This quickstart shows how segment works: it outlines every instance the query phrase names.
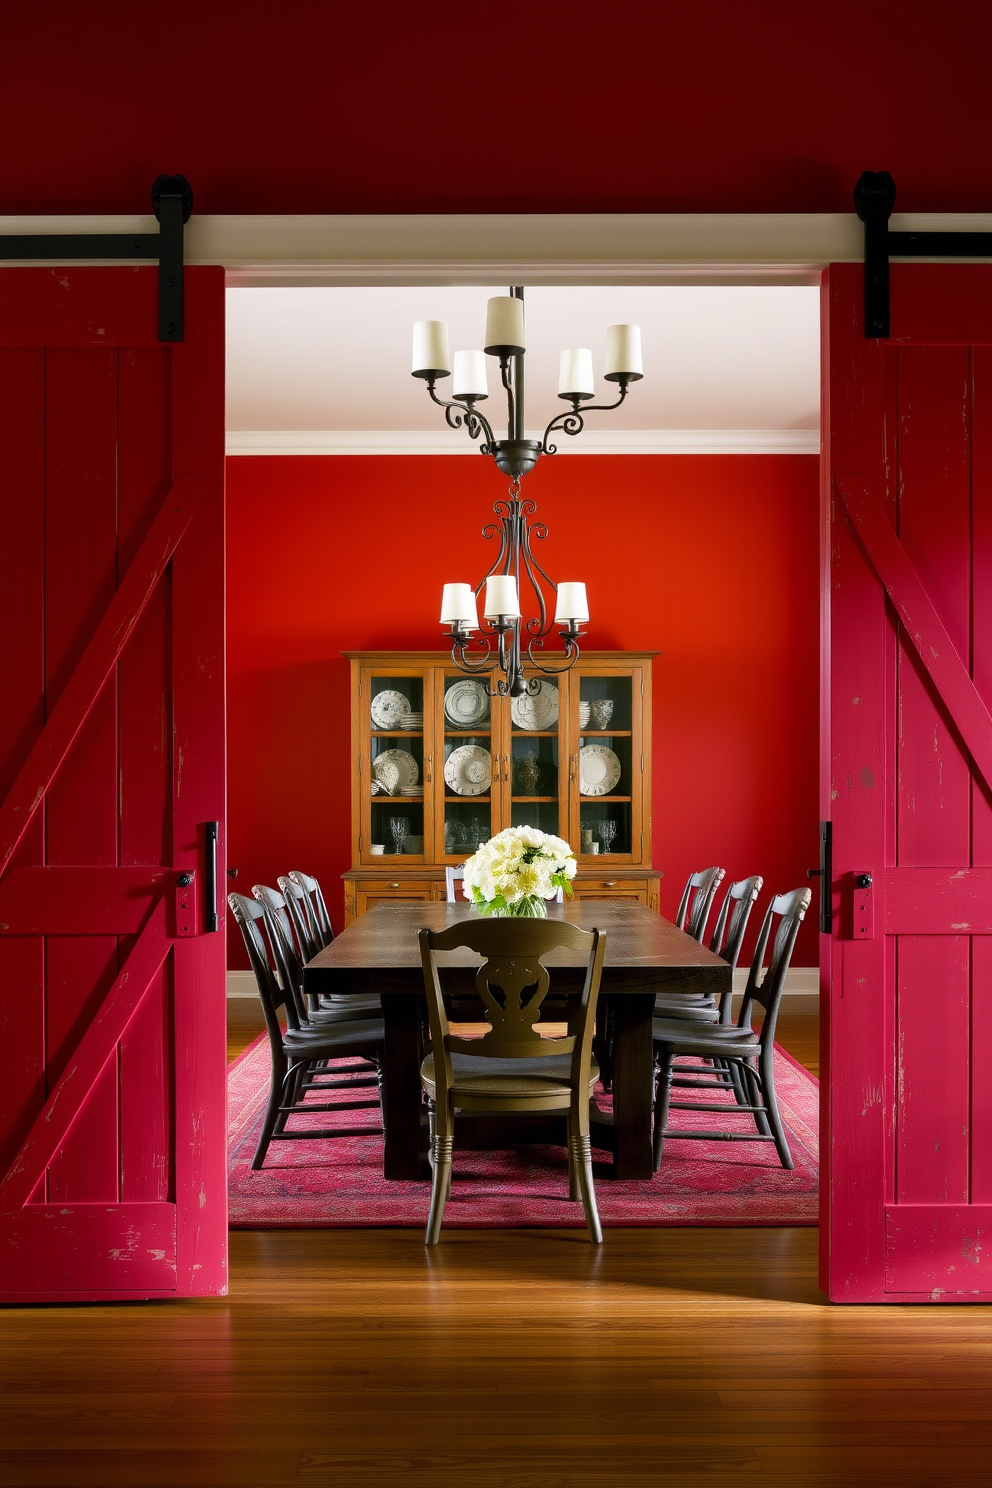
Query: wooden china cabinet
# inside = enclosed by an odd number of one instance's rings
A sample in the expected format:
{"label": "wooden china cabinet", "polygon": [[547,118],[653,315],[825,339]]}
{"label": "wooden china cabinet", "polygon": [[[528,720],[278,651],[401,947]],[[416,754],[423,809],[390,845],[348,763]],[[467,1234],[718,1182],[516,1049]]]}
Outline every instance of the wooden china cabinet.
{"label": "wooden china cabinet", "polygon": [[446,866],[462,863],[480,844],[507,826],[531,825],[567,839],[580,865],[573,887],[577,898],[626,898],[658,909],[660,874],[651,868],[651,653],[590,653],[559,677],[541,677],[540,693],[517,700],[489,696],[489,678],[465,676],[444,652],[348,652],[352,673],[352,868],[344,874],[346,924],[380,900],[444,900]]}

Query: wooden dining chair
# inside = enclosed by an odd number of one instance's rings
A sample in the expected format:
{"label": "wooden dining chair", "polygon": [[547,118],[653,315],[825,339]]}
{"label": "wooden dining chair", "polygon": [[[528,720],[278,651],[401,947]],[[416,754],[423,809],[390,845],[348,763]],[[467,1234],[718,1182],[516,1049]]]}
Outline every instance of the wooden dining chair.
{"label": "wooden dining chair", "polygon": [[[455,1113],[567,1113],[569,1196],[582,1202],[591,1242],[603,1241],[592,1176],[589,1105],[598,1070],[591,1053],[606,935],[557,920],[487,919],[469,919],[441,931],[420,930],[419,937],[433,1048],[421,1067],[421,1081],[429,1106],[433,1172],[426,1244],[436,1245],[451,1184]],[[486,958],[475,979],[480,1014],[490,1026],[482,1037],[468,1039],[450,1033],[437,955],[464,946]],[[565,1037],[543,1038],[538,1025],[551,980],[543,958],[558,948],[580,951],[587,960],[582,995],[573,1000]]]}
{"label": "wooden dining chair", "polygon": [[307,911],[313,925],[314,933],[320,940],[320,946],[327,946],[335,937],[324,897],[318,880],[312,876],[297,870],[290,870],[286,877],[305,893]]}
{"label": "wooden dining chair", "polygon": [[273,961],[280,984],[292,989],[303,1021],[314,1026],[350,1020],[381,1017],[381,1003],[378,996],[368,993],[344,994],[331,998],[318,999],[305,996],[303,988],[303,968],[305,961],[296,943],[288,902],[282,893],[265,885],[252,885],[252,895],[268,912],[267,930],[271,929]]}
{"label": "wooden dining chair", "polygon": [[[780,1116],[774,1082],[774,1033],[785,980],[799,928],[811,900],[811,891],[806,887],[772,898],[759,933],[736,1026],[715,1025],[660,1018],[653,1019],[653,1039],[658,1062],[653,1139],[655,1172],[660,1166],[665,1140],[773,1141],[783,1168],[794,1168]],[[676,1057],[691,1056],[723,1061],[735,1071],[739,1085],[750,1098],[729,1108],[713,1103],[671,1100]],[[749,1112],[754,1118],[756,1133],[668,1128],[668,1116],[672,1108],[713,1113],[728,1110]],[[727,1089],[727,1081],[721,1072],[701,1066],[697,1076],[680,1075],[677,1083],[697,1089]],[[760,1031],[752,1029],[752,1013],[755,1003],[765,1011]],[[765,953],[777,920],[770,965],[764,970]]]}
{"label": "wooden dining chair", "polygon": [[[332,1103],[305,1103],[309,1092],[333,1088],[358,1089],[371,1085],[379,1086],[384,1053],[384,1033],[382,1020],[349,1020],[313,1027],[304,1021],[290,982],[277,983],[270,959],[271,946],[279,937],[270,913],[260,901],[234,893],[227,897],[233,917],[240,928],[255,978],[269,1040],[271,1060],[270,1090],[260,1135],[251,1166],[255,1170],[261,1169],[271,1140],[315,1140],[382,1133],[382,1126],[286,1129],[288,1120],[294,1112],[318,1113],[380,1108],[380,1099],[337,1100]],[[313,1074],[316,1068],[326,1061],[345,1059],[358,1061],[334,1067],[335,1086]],[[285,1030],[280,1024],[280,1011],[285,1015]]]}
{"label": "wooden dining chair", "polygon": [[[732,970],[736,969],[751,912],[763,885],[763,878],[758,874],[732,883],[724,896],[709,943],[709,949],[728,963]],[[732,987],[719,999],[708,993],[657,995],[655,1001],[655,1014],[668,1017],[682,1017],[700,1021],[728,1025],[732,1022]]]}
{"label": "wooden dining chair", "polygon": [[324,943],[312,915],[312,909],[307,891],[287,875],[281,875],[276,880],[279,890],[285,901],[286,912],[290,921],[300,958],[303,963],[313,958],[323,947]]}
{"label": "wooden dining chair", "polygon": [[725,869],[712,867],[690,874],[683,891],[676,917],[676,925],[699,942],[704,940],[706,926],[717,889],[725,876]]}

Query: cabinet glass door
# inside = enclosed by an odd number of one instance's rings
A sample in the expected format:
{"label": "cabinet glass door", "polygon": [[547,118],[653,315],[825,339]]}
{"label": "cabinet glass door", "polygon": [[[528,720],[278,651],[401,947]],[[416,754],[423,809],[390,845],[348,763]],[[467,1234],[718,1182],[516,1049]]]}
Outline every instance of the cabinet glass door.
{"label": "cabinet glass door", "polygon": [[577,716],[579,751],[577,756],[578,818],[578,842],[573,844],[586,864],[602,859],[605,867],[620,857],[629,861],[640,846],[634,840],[635,829],[639,834],[638,815],[634,807],[640,793],[640,754],[635,752],[634,717],[632,675],[584,674],[579,679]]}
{"label": "cabinet glass door", "polygon": [[561,771],[566,755],[562,745],[562,733],[567,715],[566,684],[556,679],[541,677],[538,692],[508,700],[509,721],[508,766],[509,826],[531,826],[553,835],[566,835],[566,817],[561,804],[567,795],[567,782]]}
{"label": "cabinet glass door", "polygon": [[372,675],[367,678],[370,732],[368,789],[370,818],[367,860],[410,858],[425,861],[424,675]]}
{"label": "cabinet glass door", "polygon": [[443,807],[441,844],[445,861],[460,863],[470,856],[498,830],[498,760],[494,753],[492,700],[489,695],[488,679],[470,678],[461,673],[444,675],[442,701],[443,752],[440,784]]}

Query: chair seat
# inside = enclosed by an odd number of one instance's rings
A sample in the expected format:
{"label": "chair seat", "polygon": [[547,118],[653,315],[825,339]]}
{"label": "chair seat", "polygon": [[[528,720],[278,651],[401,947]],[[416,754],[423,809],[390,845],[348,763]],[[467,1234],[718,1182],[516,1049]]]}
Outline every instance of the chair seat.
{"label": "chair seat", "polygon": [[665,1045],[676,1052],[710,1054],[727,1057],[735,1054],[749,1057],[760,1052],[760,1039],[755,1033],[732,1026],[721,1026],[700,1023],[691,1027],[683,1020],[654,1018],[652,1025],[653,1042]]}
{"label": "chair seat", "polygon": [[656,1017],[677,1021],[684,1020],[695,1023],[712,1024],[719,1020],[719,1009],[715,1004],[694,1002],[680,1003],[676,998],[669,1001],[658,998],[655,1003],[654,1013]]}
{"label": "chair seat", "polygon": [[[569,1076],[572,1056],[566,1055],[516,1059],[499,1059],[469,1056],[455,1053],[451,1056],[454,1079],[453,1100],[456,1106],[459,1093],[477,1096],[561,1096],[566,1103],[570,1096]],[[421,1069],[421,1080],[427,1095],[433,1099],[436,1092],[434,1056],[432,1052],[424,1060]],[[590,1091],[599,1077],[599,1068],[594,1059],[590,1067]]]}
{"label": "chair seat", "polygon": [[322,1005],[317,1009],[308,1011],[308,1021],[313,1028],[335,1027],[344,1023],[359,1021],[365,1022],[380,1020],[382,1011],[380,999],[377,997],[369,1002],[356,998],[353,1007],[340,1002],[329,1006]]}
{"label": "chair seat", "polygon": [[299,1030],[288,1030],[284,1033],[282,1041],[286,1053],[292,1055],[306,1055],[312,1058],[337,1058],[374,1050],[380,1053],[384,1045],[384,1024],[380,1019],[364,1022],[344,1021],[323,1027]]}

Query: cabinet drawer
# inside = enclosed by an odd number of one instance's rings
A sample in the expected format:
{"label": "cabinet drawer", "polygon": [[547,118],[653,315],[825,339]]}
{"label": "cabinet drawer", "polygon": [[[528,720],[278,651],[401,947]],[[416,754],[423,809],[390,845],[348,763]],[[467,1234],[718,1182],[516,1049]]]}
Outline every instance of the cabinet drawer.
{"label": "cabinet drawer", "polygon": [[411,901],[430,901],[434,896],[434,883],[429,880],[393,880],[385,878],[381,880],[366,880],[357,882],[355,892],[355,911],[357,915],[363,914],[374,905],[382,901],[394,902]]}
{"label": "cabinet drawer", "polygon": [[613,879],[605,877],[601,879],[586,878],[573,881],[573,894],[576,899],[603,900],[620,899],[649,904],[649,892],[647,880],[625,879]]}

